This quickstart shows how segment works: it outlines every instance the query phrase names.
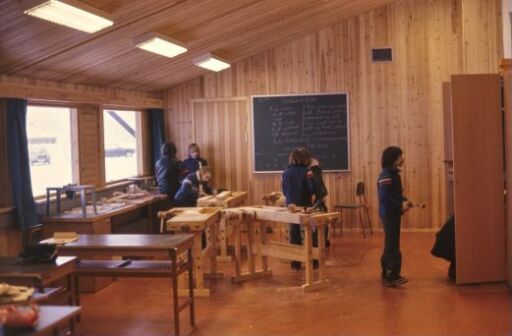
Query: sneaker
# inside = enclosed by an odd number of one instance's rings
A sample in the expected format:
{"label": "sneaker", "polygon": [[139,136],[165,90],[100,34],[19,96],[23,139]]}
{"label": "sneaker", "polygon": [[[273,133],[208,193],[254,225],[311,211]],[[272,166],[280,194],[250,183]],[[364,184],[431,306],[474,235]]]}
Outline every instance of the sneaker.
{"label": "sneaker", "polygon": [[385,279],[384,279],[383,283],[385,286],[389,286],[392,287],[404,284],[409,281],[408,280],[408,279],[404,277],[400,276],[396,276],[392,277],[389,277]]}

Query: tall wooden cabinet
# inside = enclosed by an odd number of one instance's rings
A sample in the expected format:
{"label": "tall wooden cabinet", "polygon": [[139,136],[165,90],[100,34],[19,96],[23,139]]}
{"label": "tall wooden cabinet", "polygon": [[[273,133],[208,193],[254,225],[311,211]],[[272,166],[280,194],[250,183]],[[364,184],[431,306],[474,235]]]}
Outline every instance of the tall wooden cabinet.
{"label": "tall wooden cabinet", "polygon": [[456,223],[457,284],[463,284],[504,281],[506,277],[505,227],[505,217],[503,147],[500,77],[497,73],[477,75],[455,75],[451,77],[451,113],[452,137],[454,210]]}
{"label": "tall wooden cabinet", "polygon": [[502,63],[503,75],[503,86],[505,113],[505,144],[506,162],[507,200],[506,207],[507,237],[506,241],[507,255],[507,281],[510,289],[512,290],[512,59],[508,59]]}

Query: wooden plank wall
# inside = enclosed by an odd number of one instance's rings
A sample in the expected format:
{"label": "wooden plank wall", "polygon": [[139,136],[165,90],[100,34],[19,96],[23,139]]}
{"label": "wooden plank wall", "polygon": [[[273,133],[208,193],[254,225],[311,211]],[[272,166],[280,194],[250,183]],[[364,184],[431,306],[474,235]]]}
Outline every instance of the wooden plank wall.
{"label": "wooden plank wall", "polygon": [[[354,188],[358,181],[366,181],[374,224],[378,222],[376,203],[375,180],[380,170],[380,153],[386,145],[399,145],[404,149],[406,161],[403,177],[405,192],[412,200],[427,203],[427,209],[410,211],[403,224],[405,228],[438,228],[446,219],[446,209],[444,168],[443,107],[442,82],[448,82],[451,74],[481,72],[496,73],[502,55],[500,0],[400,0],[390,5],[344,21],[235,64],[228,70],[203,76],[169,89],[165,98],[168,137],[178,146],[180,156],[185,158],[187,144],[197,141],[193,130],[222,124],[223,115],[204,113],[202,117],[194,114],[194,98],[248,97],[255,94],[285,94],[347,91],[350,97],[351,173],[327,173],[325,179],[330,193],[328,203],[332,207],[335,203],[355,201]],[[279,175],[254,175],[249,171],[248,178],[251,203],[260,203],[263,193],[274,190],[279,181]],[[393,63],[372,64],[369,50],[374,47],[393,47],[394,57]],[[204,156],[212,162],[217,145],[213,142],[205,145]],[[235,127],[216,133],[219,137],[233,138],[239,129]],[[245,166],[237,166],[236,174],[246,176]],[[230,151],[243,150],[233,143]],[[237,182],[232,189],[241,189],[242,185]]]}
{"label": "wooden plank wall", "polygon": [[79,178],[80,184],[91,184],[100,187],[105,185],[104,153],[103,138],[103,134],[101,131],[103,128],[102,110],[96,105],[86,105],[77,107],[78,124],[78,141],[80,148],[78,155],[79,159]]}

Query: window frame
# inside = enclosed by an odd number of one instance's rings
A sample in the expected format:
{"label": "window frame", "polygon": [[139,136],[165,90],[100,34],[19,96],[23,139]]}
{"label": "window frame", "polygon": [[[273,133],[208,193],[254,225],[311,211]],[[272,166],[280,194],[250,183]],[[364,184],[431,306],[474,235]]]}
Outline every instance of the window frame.
{"label": "window frame", "polygon": [[[78,114],[76,106],[70,103],[60,102],[36,100],[32,100],[28,99],[27,102],[27,115],[29,106],[42,107],[68,108],[70,111],[70,121],[71,157],[71,164],[72,168],[71,181],[68,183],[79,183],[80,172],[79,161],[78,127]],[[46,200],[46,193],[40,195],[33,195],[35,201],[42,200]],[[54,197],[56,192],[52,192],[49,197]],[[32,171],[31,173],[31,185],[32,183]],[[28,146],[28,140],[27,142],[27,148]],[[28,128],[26,131],[28,132]]]}
{"label": "window frame", "polygon": [[[106,187],[127,181],[131,178],[144,176],[144,137],[145,133],[144,122],[144,111],[136,108],[108,106],[101,106],[99,110],[101,115],[100,117],[101,121],[101,134],[102,150],[103,172],[103,182]],[[105,139],[104,117],[106,111],[136,112],[135,122],[137,134],[135,142],[136,142],[136,151],[135,151],[137,162],[137,173],[135,176],[109,181],[107,180],[106,171]]]}

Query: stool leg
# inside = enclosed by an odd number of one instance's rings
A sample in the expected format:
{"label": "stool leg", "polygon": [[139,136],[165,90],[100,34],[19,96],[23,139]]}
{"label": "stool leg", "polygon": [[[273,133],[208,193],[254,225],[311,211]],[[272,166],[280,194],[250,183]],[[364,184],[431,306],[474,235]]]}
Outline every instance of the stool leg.
{"label": "stool leg", "polygon": [[362,230],[364,239],[365,237],[366,239],[366,234],[364,225],[363,220],[362,211],[362,207],[359,207],[358,210],[359,220]]}
{"label": "stool leg", "polygon": [[340,207],[340,230],[342,237],[343,235],[343,211],[342,213],[343,209],[343,208]]}
{"label": "stool leg", "polygon": [[370,234],[373,234],[373,229],[368,207],[365,206],[364,208],[368,222],[369,227],[370,231]]}

